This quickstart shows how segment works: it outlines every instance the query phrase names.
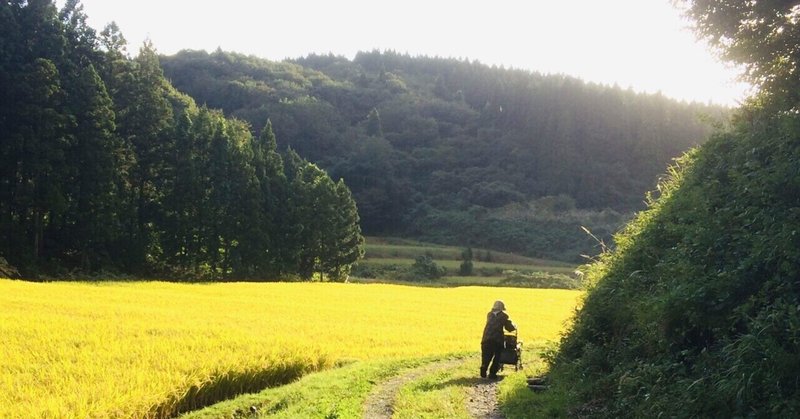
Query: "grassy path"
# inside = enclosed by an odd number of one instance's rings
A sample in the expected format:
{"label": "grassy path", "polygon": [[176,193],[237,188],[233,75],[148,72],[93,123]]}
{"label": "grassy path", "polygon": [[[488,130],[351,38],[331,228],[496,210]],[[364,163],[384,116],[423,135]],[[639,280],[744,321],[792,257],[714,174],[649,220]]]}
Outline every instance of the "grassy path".
{"label": "grassy path", "polygon": [[185,414],[182,418],[216,418],[254,418],[258,417],[281,418],[364,418],[364,410],[368,399],[375,394],[375,388],[399,376],[403,376],[426,366],[453,362],[457,365],[460,360],[451,358],[427,358],[423,359],[363,362],[357,361],[342,367],[308,375],[288,385],[266,389],[258,393],[248,394]]}
{"label": "grassy path", "polygon": [[[545,370],[544,360],[540,356],[541,346],[532,346],[524,350],[525,369],[517,372],[508,366],[499,374],[500,380],[489,380],[478,377],[479,356],[475,354],[442,368],[419,369],[420,373],[413,373],[413,379],[399,379],[402,383],[391,408],[391,416],[381,416],[395,419],[425,418],[436,419],[523,419],[533,417],[564,417],[563,411],[559,410],[558,395],[546,393],[536,395],[527,388],[527,377],[541,375]],[[364,414],[365,419],[374,417]]]}
{"label": "grassy path", "polygon": [[522,419],[534,416],[565,417],[551,408],[548,393],[537,395],[527,390],[525,377],[542,373],[542,361],[533,351],[529,351],[525,369],[519,374],[507,369],[500,374],[501,380],[491,381],[478,377],[479,357],[474,353],[466,356],[407,360],[355,362],[338,368],[309,375],[291,384],[245,395],[187,414],[184,418],[297,418],[356,419],[360,418],[425,419]]}
{"label": "grassy path", "polygon": [[370,411],[366,409],[363,418],[391,418],[396,419],[425,418],[448,419],[504,419],[505,415],[500,409],[498,400],[502,380],[489,380],[477,377],[479,358],[475,355],[460,360],[436,363],[425,366],[393,378],[382,385],[391,388],[395,393],[395,397],[383,399],[383,411]]}
{"label": "grassy path", "polygon": [[453,368],[461,364],[465,361],[459,359],[447,360],[431,363],[396,376],[380,384],[370,395],[367,399],[364,406],[364,418],[388,419],[392,417],[395,410],[395,400],[402,386],[408,383],[415,381],[424,376],[429,375],[435,372]]}

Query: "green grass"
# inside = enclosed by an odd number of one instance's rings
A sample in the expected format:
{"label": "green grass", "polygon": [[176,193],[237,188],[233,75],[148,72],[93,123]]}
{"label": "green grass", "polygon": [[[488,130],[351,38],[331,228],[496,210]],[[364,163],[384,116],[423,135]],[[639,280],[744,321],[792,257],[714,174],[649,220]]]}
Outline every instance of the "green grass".
{"label": "green grass", "polygon": [[369,394],[377,384],[406,370],[444,358],[444,357],[418,359],[368,362],[357,361],[335,369],[308,375],[293,383],[283,386],[264,390],[258,393],[244,395],[231,400],[219,403],[197,411],[191,412],[180,417],[195,419],[256,417],[285,418],[356,418],[362,416],[364,403]]}
{"label": "green grass", "polygon": [[[421,359],[382,361],[357,361],[338,368],[308,375],[291,384],[237,397],[182,416],[193,419],[256,417],[287,418],[362,418],[365,401],[370,393],[384,381],[431,362],[446,359],[447,356]],[[465,355],[462,362],[451,368],[437,369],[401,386],[394,404],[394,418],[438,418],[461,419],[470,417],[466,407],[469,389],[481,380],[477,375],[479,360],[477,354]],[[526,387],[526,377],[544,374],[546,366],[540,357],[543,347],[538,344],[523,348],[524,369],[516,373],[510,367],[501,372],[504,378],[500,385],[498,400],[501,409],[508,419],[519,419],[535,417],[567,417],[564,408],[564,393],[555,388],[542,393],[533,393]]]}
{"label": "green grass", "polygon": [[545,346],[534,346],[526,350],[522,357],[525,362],[524,373],[508,375],[502,382],[500,386],[499,404],[507,419],[550,418],[565,418],[570,417],[566,412],[567,400],[567,392],[564,383],[549,383],[549,388],[543,392],[535,393],[528,388],[526,378],[531,377],[539,377],[547,374],[547,365],[541,356]]}
{"label": "green grass", "polygon": [[[469,388],[482,380],[477,375],[478,366],[480,362],[478,356],[468,358],[456,368],[436,372],[405,385],[401,390],[396,401],[394,418],[446,418],[451,419],[470,418],[466,408]],[[510,365],[500,374],[504,377],[500,384],[500,392],[498,402],[507,419],[522,419],[536,417],[565,417],[563,392],[550,391],[535,393],[528,389],[526,377],[543,375],[546,371],[546,366],[540,355],[544,347],[540,345],[533,345],[523,349],[524,368],[516,373]]]}
{"label": "green grass", "polygon": [[463,419],[470,418],[466,405],[466,387],[480,379],[476,374],[477,366],[480,362],[477,357],[471,357],[455,368],[440,370],[405,385],[401,388],[395,401],[393,418],[402,419],[432,418]]}

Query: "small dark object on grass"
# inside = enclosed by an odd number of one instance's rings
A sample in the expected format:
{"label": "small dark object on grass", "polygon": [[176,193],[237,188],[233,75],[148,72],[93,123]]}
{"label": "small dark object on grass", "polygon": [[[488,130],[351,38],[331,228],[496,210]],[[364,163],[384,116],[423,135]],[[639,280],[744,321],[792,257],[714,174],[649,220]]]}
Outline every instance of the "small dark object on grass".
{"label": "small dark object on grass", "polygon": [[548,378],[544,377],[532,377],[527,379],[527,383],[530,385],[545,385]]}
{"label": "small dark object on grass", "polygon": [[250,409],[251,413],[255,414],[256,413],[258,412],[258,408],[256,406],[252,405],[251,404]]}
{"label": "small dark object on grass", "polygon": [[546,385],[547,379],[546,377],[532,377],[527,379],[528,388],[535,392],[541,392],[546,390],[550,386]]}
{"label": "small dark object on grass", "polygon": [[545,385],[530,385],[529,383],[528,388],[531,390],[535,392],[541,392],[547,390],[549,386]]}

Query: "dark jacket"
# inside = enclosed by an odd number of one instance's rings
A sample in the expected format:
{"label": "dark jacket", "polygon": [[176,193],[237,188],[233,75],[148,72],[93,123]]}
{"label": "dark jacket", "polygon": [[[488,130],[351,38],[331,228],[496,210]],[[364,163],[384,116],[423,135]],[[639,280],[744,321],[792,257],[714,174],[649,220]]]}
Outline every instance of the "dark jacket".
{"label": "dark jacket", "polygon": [[483,333],[481,343],[486,343],[490,342],[497,343],[502,343],[504,334],[503,330],[504,328],[509,331],[514,331],[515,327],[509,317],[505,312],[501,311],[496,314],[491,311],[487,315],[487,321]]}

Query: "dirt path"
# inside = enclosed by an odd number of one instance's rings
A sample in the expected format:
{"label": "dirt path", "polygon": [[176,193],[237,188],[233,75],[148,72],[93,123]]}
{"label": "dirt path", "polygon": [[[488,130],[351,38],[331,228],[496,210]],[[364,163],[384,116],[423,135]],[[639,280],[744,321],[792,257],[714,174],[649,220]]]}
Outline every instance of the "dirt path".
{"label": "dirt path", "polygon": [[363,414],[365,418],[374,419],[372,418],[390,419],[393,413],[393,407],[396,396],[402,386],[409,382],[439,370],[451,368],[465,361],[461,359],[456,359],[431,363],[407,372],[401,375],[396,376],[381,384],[369,395],[365,403]]}
{"label": "dirt path", "polygon": [[[396,376],[379,385],[368,397],[365,403],[363,414],[364,418],[390,419],[394,412],[394,402],[399,391],[403,385],[440,370],[453,368],[464,362],[472,362],[474,359],[457,359],[431,363]],[[466,389],[467,399],[467,410],[472,418],[481,419],[505,419],[498,406],[497,399],[500,380],[494,380],[476,379],[470,383]]]}
{"label": "dirt path", "polygon": [[467,389],[467,408],[472,418],[481,419],[502,419],[505,417],[500,410],[497,401],[497,397],[499,390],[499,384],[500,380],[481,380]]}

